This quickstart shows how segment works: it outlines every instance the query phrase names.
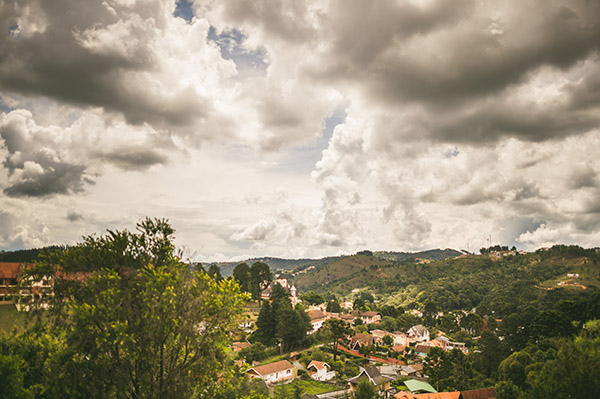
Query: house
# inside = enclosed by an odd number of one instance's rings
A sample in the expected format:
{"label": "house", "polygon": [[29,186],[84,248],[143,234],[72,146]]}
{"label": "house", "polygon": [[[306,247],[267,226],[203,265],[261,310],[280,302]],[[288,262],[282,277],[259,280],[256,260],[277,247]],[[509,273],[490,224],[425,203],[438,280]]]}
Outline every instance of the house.
{"label": "house", "polygon": [[327,363],[313,360],[307,367],[307,370],[311,378],[318,381],[326,381],[330,380],[335,377],[335,371],[329,371],[330,367]]}
{"label": "house", "polygon": [[270,283],[262,291],[260,295],[261,299],[269,299],[271,295],[274,285],[278,284],[285,289],[288,293],[292,306],[294,306],[301,301],[297,296],[297,290],[294,285],[289,284],[288,278],[285,274],[281,273],[275,279],[275,280]]}
{"label": "house", "polygon": [[382,315],[378,312],[371,311],[361,312],[360,317],[364,325],[369,324],[380,322]]}
{"label": "house", "polygon": [[486,388],[466,391],[462,391],[460,397],[463,399],[495,399],[497,396],[494,386],[490,388]]}
{"label": "house", "polygon": [[354,337],[352,337],[350,345],[351,350],[358,350],[362,347],[366,347],[374,345],[376,341],[374,336],[370,334],[366,333],[356,333]]}
{"label": "house", "polygon": [[21,269],[21,264],[16,262],[0,262],[0,302],[12,300],[12,295],[17,294],[17,287]]}
{"label": "house", "polygon": [[265,381],[265,383],[270,384],[292,379],[294,379],[297,375],[297,369],[293,364],[286,360],[282,360],[277,362],[254,367],[248,370],[249,379],[254,379],[259,378]]}
{"label": "house", "polygon": [[415,348],[415,354],[418,356],[422,357],[426,357],[429,353],[432,347],[433,346],[422,344],[417,344]]}
{"label": "house", "polygon": [[402,345],[395,345],[391,347],[390,350],[400,354],[404,353],[406,346]]}
{"label": "house", "polygon": [[325,313],[318,309],[315,309],[307,311],[308,317],[309,315],[311,326],[312,324],[312,329],[309,333],[311,334],[315,332],[322,327],[323,323],[328,319],[327,315]]}
{"label": "house", "polygon": [[358,385],[362,381],[366,379],[375,386],[379,388],[379,391],[386,391],[390,390],[390,379],[384,376],[383,377],[377,367],[373,366],[368,366],[361,369],[360,373],[355,377],[351,378],[347,380],[350,384],[350,391],[353,391]]}
{"label": "house", "polygon": [[394,340],[393,345],[397,346],[400,345],[405,346],[409,346],[410,342],[409,338],[406,333],[400,332],[393,332],[392,336]]}
{"label": "house", "polygon": [[408,380],[404,381],[404,383],[410,392],[415,393],[421,392],[432,393],[436,393],[437,391],[429,384],[425,382],[419,380],[413,379]]}
{"label": "house", "polygon": [[397,399],[457,399],[461,398],[459,390],[452,392],[442,392],[428,393],[414,394],[403,392],[399,393],[394,396]]}
{"label": "house", "polygon": [[386,331],[378,329],[375,329],[370,331],[370,333],[375,337],[378,342],[382,340],[384,338],[382,337],[388,336],[386,335],[392,336],[392,334]]}
{"label": "house", "polygon": [[353,303],[348,301],[344,301],[346,302],[342,302],[340,305],[343,309],[350,310],[354,309],[353,308]]}
{"label": "house", "polygon": [[413,367],[409,366],[405,366],[400,369],[400,375],[403,376],[416,376],[417,372]]}
{"label": "house", "polygon": [[246,342],[233,342],[232,346],[234,351],[235,352],[239,352],[244,349],[248,348],[252,345],[250,343]]}
{"label": "house", "polygon": [[427,328],[422,325],[415,325],[409,329],[407,333],[408,337],[411,342],[426,342],[430,340],[430,334]]}
{"label": "house", "polygon": [[[54,278],[49,276],[36,280],[30,276],[24,275],[24,271],[32,265],[16,262],[0,262],[0,302],[12,301],[16,302],[17,297],[21,299],[19,302],[36,303],[41,303],[42,306],[47,305],[44,299],[48,296],[52,295],[54,284]],[[59,277],[59,271],[55,277]],[[19,303],[16,307],[20,307]]]}

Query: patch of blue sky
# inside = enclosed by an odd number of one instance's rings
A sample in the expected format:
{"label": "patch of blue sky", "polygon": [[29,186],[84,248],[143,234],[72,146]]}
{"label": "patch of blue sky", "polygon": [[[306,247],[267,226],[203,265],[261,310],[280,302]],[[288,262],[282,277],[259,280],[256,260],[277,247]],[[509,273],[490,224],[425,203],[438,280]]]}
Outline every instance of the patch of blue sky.
{"label": "patch of blue sky", "polygon": [[347,116],[347,114],[344,108],[338,108],[329,117],[325,119],[323,128],[319,137],[313,144],[294,148],[290,150],[284,160],[281,161],[280,166],[281,169],[298,173],[306,173],[314,170],[316,163],[321,160],[323,151],[327,148],[334,131],[335,127],[344,122]]}
{"label": "patch of blue sky", "polygon": [[221,55],[224,59],[232,60],[235,64],[240,77],[264,75],[268,66],[267,60],[267,52],[265,48],[260,46],[254,49],[249,49],[244,46],[244,42],[246,37],[240,30],[236,29],[226,30],[218,33],[215,28],[211,26],[208,33],[208,40],[215,43],[220,47]]}
{"label": "patch of blue sky", "polygon": [[14,110],[17,109],[6,104],[3,100],[2,96],[0,94],[0,112],[9,112]]}
{"label": "patch of blue sky", "polygon": [[194,14],[192,7],[192,3],[188,0],[177,0],[176,6],[173,16],[182,18],[189,23],[193,20]]}
{"label": "patch of blue sky", "polygon": [[446,151],[443,155],[446,158],[452,158],[458,156],[460,153],[459,149],[456,146],[454,149]]}

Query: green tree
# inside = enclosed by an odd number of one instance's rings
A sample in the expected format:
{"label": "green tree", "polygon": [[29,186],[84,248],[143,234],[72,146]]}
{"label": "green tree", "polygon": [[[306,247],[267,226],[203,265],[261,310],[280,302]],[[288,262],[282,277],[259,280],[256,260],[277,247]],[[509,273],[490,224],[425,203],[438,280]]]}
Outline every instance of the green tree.
{"label": "green tree", "polygon": [[318,305],[325,302],[322,296],[312,291],[309,291],[302,295],[301,299],[305,302],[311,305]]}
{"label": "green tree", "polygon": [[474,335],[478,334],[481,330],[483,326],[483,320],[481,316],[476,313],[469,313],[462,318],[461,317],[460,323],[461,327],[468,331],[470,334]]}
{"label": "green tree", "polygon": [[333,300],[332,300],[328,302],[326,309],[327,312],[338,313],[340,313],[342,310],[341,306],[337,301]]}
{"label": "green tree", "polygon": [[383,343],[387,346],[391,346],[393,343],[393,339],[391,335],[385,335],[382,339]]}
{"label": "green tree", "polygon": [[530,397],[548,398],[553,397],[584,398],[600,398],[600,339],[592,339],[578,336],[575,340],[566,341],[559,349],[555,359],[545,362],[542,367],[531,371],[527,375],[527,381],[531,388],[529,392]]}
{"label": "green tree", "polygon": [[353,309],[356,310],[364,310],[366,305],[366,304],[365,300],[361,297],[360,296],[356,298],[353,303]]}
{"label": "green tree", "polygon": [[274,344],[277,331],[277,320],[276,316],[273,311],[270,301],[264,301],[261,307],[256,324],[257,328],[256,332],[254,333],[257,340],[265,345],[269,346]]}
{"label": "green tree", "polygon": [[303,344],[306,339],[307,331],[308,331],[307,324],[311,324],[303,317],[303,312],[295,310],[290,307],[285,307],[278,310],[277,319],[277,336],[280,340],[281,344],[281,351],[284,352],[291,350]]}
{"label": "green tree", "polygon": [[356,399],[375,399],[380,397],[377,389],[368,379],[364,379],[360,381],[354,393],[353,398]]}
{"label": "green tree", "polygon": [[509,381],[514,385],[523,390],[526,386],[526,379],[527,377],[526,368],[534,362],[534,360],[530,354],[524,351],[519,351],[512,354],[501,362],[498,368],[499,378],[501,380]]}
{"label": "green tree", "polygon": [[220,271],[220,267],[218,265],[214,264],[211,264],[208,269],[207,274],[218,281],[222,280],[222,276]]}
{"label": "green tree", "polygon": [[254,300],[260,300],[260,294],[267,286],[272,280],[273,276],[268,265],[262,262],[254,262],[250,268],[250,291]]}
{"label": "green tree", "polygon": [[499,338],[492,332],[488,330],[482,332],[481,337],[478,342],[478,347],[479,351],[474,354],[476,357],[476,362],[480,370],[484,375],[489,377],[496,374],[499,365],[505,356],[505,350]]}
{"label": "green tree", "polygon": [[436,303],[432,301],[428,301],[424,306],[423,315],[423,317],[426,323],[430,326],[434,325],[437,315],[438,308]]}
{"label": "green tree", "polygon": [[351,329],[348,327],[347,323],[342,320],[338,319],[329,319],[324,322],[323,326],[332,344],[333,352],[333,361],[335,362],[337,358],[337,345],[338,341],[346,336],[351,333]]}
{"label": "green tree", "polygon": [[173,229],[166,220],[146,219],[137,225],[137,231],[110,231],[104,237],[88,236],[79,244],[48,257],[31,275],[41,275],[53,270],[55,279],[55,295],[52,308],[52,329],[65,343],[64,350],[49,363],[55,378],[53,386],[47,387],[48,397],[91,398],[199,398],[214,397],[224,379],[227,361],[225,354],[230,332],[236,328],[245,302],[235,282],[226,280],[219,282],[202,273],[195,272],[180,261],[173,244]]}
{"label": "green tree", "polygon": [[429,376],[429,382],[439,391],[465,390],[474,388],[474,374],[472,366],[471,359],[458,349],[454,349],[448,352],[444,351],[440,348],[433,346],[423,364],[423,370],[425,374]]}
{"label": "green tree", "polygon": [[13,399],[26,399],[33,398],[34,396],[30,389],[26,388],[24,382],[24,374],[23,370],[26,366],[24,360],[17,356],[13,355],[4,355],[0,354],[0,398]]}
{"label": "green tree", "polygon": [[250,286],[251,284],[251,276],[250,267],[245,263],[241,263],[236,266],[233,271],[233,278],[236,280],[240,287],[241,291],[246,292],[251,292]]}

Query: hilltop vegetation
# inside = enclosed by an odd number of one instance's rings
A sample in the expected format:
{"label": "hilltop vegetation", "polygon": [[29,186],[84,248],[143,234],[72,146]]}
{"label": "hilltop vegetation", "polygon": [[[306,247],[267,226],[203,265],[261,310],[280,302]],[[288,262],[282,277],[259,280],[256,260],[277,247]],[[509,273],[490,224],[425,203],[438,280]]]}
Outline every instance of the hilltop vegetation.
{"label": "hilltop vegetation", "polygon": [[[574,246],[556,246],[551,249],[532,253],[503,256],[483,255],[465,255],[455,258],[433,261],[394,261],[383,259],[376,255],[355,255],[316,268],[295,278],[294,282],[298,288],[304,291],[310,290],[318,293],[333,292],[339,295],[349,295],[353,289],[361,289],[375,294],[381,302],[408,307],[420,307],[429,302],[435,302],[440,310],[468,309],[484,305],[500,316],[510,314],[532,301],[544,299],[550,301],[569,296],[569,292],[594,291],[600,287],[599,263],[600,255],[594,250],[588,250]],[[560,281],[571,281],[572,285],[565,285],[559,290]],[[567,274],[579,274],[577,278],[567,278]]]}
{"label": "hilltop vegetation", "polygon": [[49,247],[39,248],[27,249],[12,251],[0,251],[0,262],[20,262],[25,263],[34,262],[42,252],[59,250],[65,248],[62,246],[47,246]]}

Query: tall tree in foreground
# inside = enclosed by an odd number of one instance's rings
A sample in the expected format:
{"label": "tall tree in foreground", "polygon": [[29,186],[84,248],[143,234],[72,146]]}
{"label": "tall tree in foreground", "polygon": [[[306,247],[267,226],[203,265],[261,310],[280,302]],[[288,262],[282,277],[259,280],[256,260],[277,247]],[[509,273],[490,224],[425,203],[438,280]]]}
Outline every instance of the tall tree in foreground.
{"label": "tall tree in foreground", "polygon": [[230,331],[236,326],[244,304],[244,298],[235,282],[228,280],[217,281],[206,274],[192,271],[190,267],[180,262],[173,244],[173,230],[166,220],[146,219],[137,225],[137,232],[109,231],[105,237],[88,236],[82,243],[48,257],[31,274],[41,278],[45,273],[55,276],[55,297],[53,305],[53,329],[65,342],[64,350],[50,365],[55,373],[54,385],[47,387],[47,397],[92,398],[199,398],[218,397],[219,384],[229,374],[224,353]]}

